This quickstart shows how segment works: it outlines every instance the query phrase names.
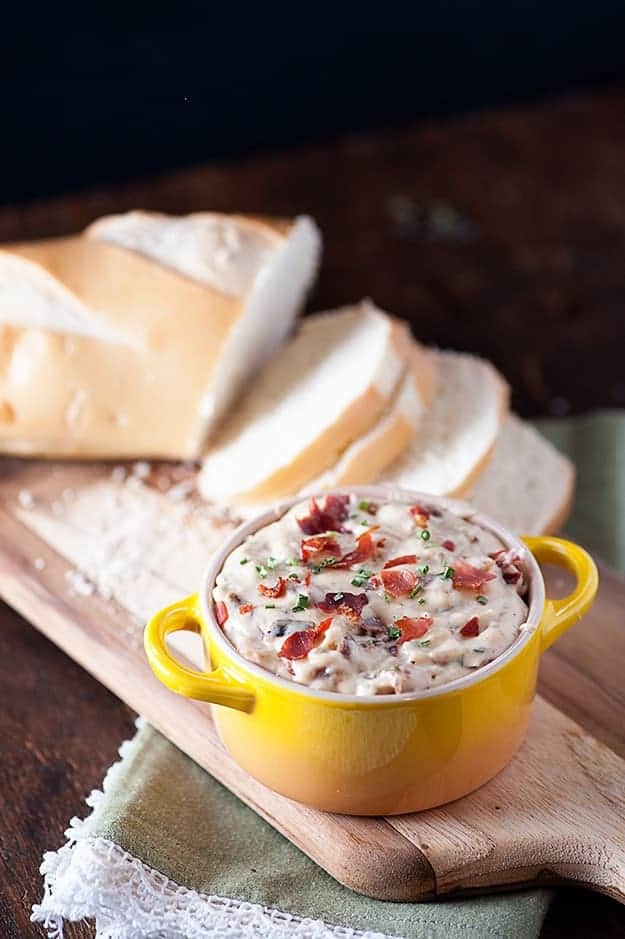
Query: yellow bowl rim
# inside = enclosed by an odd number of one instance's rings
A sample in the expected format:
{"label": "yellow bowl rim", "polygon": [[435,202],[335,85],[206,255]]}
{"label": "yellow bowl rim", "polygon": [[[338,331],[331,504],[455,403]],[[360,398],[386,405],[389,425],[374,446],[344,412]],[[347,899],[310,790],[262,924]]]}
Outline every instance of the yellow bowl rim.
{"label": "yellow bowl rim", "polygon": [[[545,604],[545,588],[543,576],[537,561],[522,541],[493,519],[473,509],[469,502],[391,486],[364,486],[339,487],[296,496],[272,505],[237,527],[212,556],[208,564],[199,594],[204,628],[209,630],[210,636],[243,670],[287,691],[335,704],[363,704],[383,707],[395,704],[444,696],[464,689],[493,675],[514,658],[535,634],[540,624]],[[529,589],[530,601],[527,620],[520,627],[519,635],[507,650],[491,662],[477,669],[474,673],[454,680],[440,687],[391,695],[352,695],[310,688],[305,685],[285,679],[244,658],[232,644],[216,621],[210,601],[215,580],[227,557],[251,534],[282,517],[292,506],[306,499],[330,494],[356,494],[365,498],[412,502],[423,500],[449,508],[499,537],[505,546],[517,550],[522,557],[524,569],[529,575]]]}

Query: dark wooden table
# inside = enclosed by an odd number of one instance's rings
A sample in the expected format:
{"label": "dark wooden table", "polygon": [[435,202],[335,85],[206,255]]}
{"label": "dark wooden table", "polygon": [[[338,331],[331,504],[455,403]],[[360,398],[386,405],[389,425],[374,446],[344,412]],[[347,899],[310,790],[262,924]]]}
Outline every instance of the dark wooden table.
{"label": "dark wooden table", "polygon": [[[98,189],[28,206],[0,208],[0,242],[75,232],[98,215],[140,206],[180,213],[205,208],[277,214],[312,213],[325,233],[325,260],[311,305],[317,309],[366,296],[411,321],[419,339],[479,352],[491,358],[512,382],[514,406],[524,415],[575,413],[595,406],[625,406],[625,93],[615,90],[604,94],[340,140],[291,152],[265,155],[233,164],[206,166],[116,188]],[[30,905],[41,897],[39,866],[42,851],[59,847],[69,817],[85,814],[84,795],[99,784],[121,741],[133,732],[133,714],[6,606],[0,605],[0,938],[19,939],[44,933],[29,923]],[[562,890],[550,912],[542,935],[615,939],[625,933],[625,911],[608,899]],[[92,935],[86,925],[67,927],[69,938]]]}

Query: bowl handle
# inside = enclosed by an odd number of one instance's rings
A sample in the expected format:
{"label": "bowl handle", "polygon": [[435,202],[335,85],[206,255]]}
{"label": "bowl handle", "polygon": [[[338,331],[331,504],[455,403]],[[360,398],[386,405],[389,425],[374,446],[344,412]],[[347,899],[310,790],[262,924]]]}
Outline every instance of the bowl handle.
{"label": "bowl handle", "polygon": [[548,536],[533,537],[527,536],[522,539],[538,562],[550,563],[564,568],[576,576],[576,585],[570,594],[561,599],[546,599],[544,611],[541,620],[541,646],[543,651],[550,647],[566,630],[582,617],[592,604],[598,589],[598,574],[596,566],[590,555],[578,545],[564,539]]}
{"label": "bowl handle", "polygon": [[221,668],[208,672],[200,672],[183,665],[172,656],[167,648],[166,637],[171,633],[182,630],[201,633],[201,620],[198,595],[192,595],[165,608],[152,617],[145,628],[144,637],[144,647],[148,661],[156,677],[171,690],[186,697],[221,705],[248,712],[253,709],[255,694]]}

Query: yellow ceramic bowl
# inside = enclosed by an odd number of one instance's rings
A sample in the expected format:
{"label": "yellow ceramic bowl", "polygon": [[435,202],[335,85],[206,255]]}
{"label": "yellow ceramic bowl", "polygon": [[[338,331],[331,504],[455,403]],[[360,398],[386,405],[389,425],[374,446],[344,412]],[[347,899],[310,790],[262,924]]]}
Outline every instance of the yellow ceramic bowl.
{"label": "yellow ceramic bowl", "polygon": [[[253,532],[280,517],[296,500],[291,500],[238,528],[211,560],[200,592],[157,613],[145,628],[145,650],[154,673],[171,691],[211,703],[214,722],[224,745],[236,761],[253,776],[278,793],[326,811],[361,815],[396,814],[426,809],[461,797],[488,781],[504,767],[518,749],[524,737],[541,654],[590,607],[598,586],[597,570],[591,558],[579,545],[554,537],[524,537],[527,558],[524,567],[530,585],[528,627],[502,656],[469,676],[424,692],[364,697],[314,690],[278,677],[240,656],[215,621],[211,597],[215,579],[229,553]],[[180,629],[201,632],[211,671],[198,672],[180,665],[167,650],[166,635]],[[538,560],[571,570],[577,581],[572,593],[563,599],[547,599]],[[367,487],[352,487],[366,498],[437,502],[431,496]],[[505,545],[523,551],[523,543],[493,521],[478,514],[473,519],[496,534]]]}

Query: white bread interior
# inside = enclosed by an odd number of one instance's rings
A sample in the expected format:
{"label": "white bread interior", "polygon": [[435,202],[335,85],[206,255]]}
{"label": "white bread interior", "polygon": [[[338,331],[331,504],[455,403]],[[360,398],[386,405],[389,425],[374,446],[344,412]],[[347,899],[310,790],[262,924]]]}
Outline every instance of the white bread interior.
{"label": "white bread interior", "polygon": [[554,533],[564,524],[570,510],[574,489],[575,474],[573,464],[535,429],[511,413],[502,427],[491,459],[466,497],[479,510],[491,516],[515,533],[530,535]]}
{"label": "white bread interior", "polygon": [[303,489],[304,494],[346,485],[359,485],[371,482],[408,447],[431,399],[435,376],[435,358],[416,342],[412,341],[407,369],[389,406],[374,426],[364,435],[350,444],[333,467],[307,484]]}
{"label": "white bread interior", "polygon": [[[128,235],[142,212],[101,220],[85,236],[5,246],[0,249],[0,450],[26,455],[120,458],[145,457],[184,458],[199,456],[207,437],[248,376],[259,368],[288,332],[317,270],[321,239],[313,222],[305,217],[289,223],[210,215],[192,216],[191,220],[152,215],[146,252],[115,243],[116,225]],[[172,256],[169,265],[158,261],[168,250]],[[151,258],[147,246],[158,244]]]}
{"label": "white bread interior", "polygon": [[341,453],[376,423],[392,398],[404,371],[409,348],[403,326],[365,300],[358,305],[306,318],[295,336],[262,372],[207,453],[199,479],[200,492],[210,500],[243,503],[261,503],[299,491],[310,480],[335,464]]}
{"label": "white bread interior", "polygon": [[465,494],[484,467],[490,457],[502,423],[507,413],[509,392],[507,384],[491,364],[468,354],[445,351],[431,351],[437,362],[435,384],[431,403],[419,425],[410,447],[382,475],[378,481],[437,495],[459,496]]}

